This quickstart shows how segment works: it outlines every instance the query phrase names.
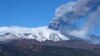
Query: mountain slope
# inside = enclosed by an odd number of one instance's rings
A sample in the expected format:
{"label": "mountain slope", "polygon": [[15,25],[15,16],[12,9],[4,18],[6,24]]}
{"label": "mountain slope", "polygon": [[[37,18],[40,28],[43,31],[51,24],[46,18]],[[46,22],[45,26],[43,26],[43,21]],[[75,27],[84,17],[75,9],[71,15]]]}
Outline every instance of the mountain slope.
{"label": "mountain slope", "polygon": [[[19,44],[18,42],[16,46],[16,44],[6,43],[0,43],[0,56],[100,56],[100,49],[96,48],[98,49],[92,48],[92,51],[91,48],[89,49],[76,48],[64,47],[53,46],[49,46],[38,44],[30,44],[31,40],[30,42],[28,41],[27,43],[27,40],[25,44],[22,40],[22,44],[21,41]],[[34,43],[33,41],[32,43]]]}
{"label": "mountain slope", "polygon": [[69,40],[68,37],[67,37],[63,35],[58,31],[50,29],[46,26],[43,27],[34,28],[30,28],[16,27],[0,27],[0,41],[2,41],[10,39],[15,39],[24,38],[31,39],[35,39],[39,41],[51,40],[54,41]]}
{"label": "mountain slope", "polygon": [[90,37],[90,39],[83,39],[80,37],[81,38],[69,35],[65,35],[63,34],[58,30],[54,30],[50,28],[46,27],[48,26],[44,26],[42,27],[32,28],[18,27],[0,27],[0,41],[3,41],[17,39],[25,39],[23,38],[30,39],[35,39],[41,42],[44,41],[48,40],[55,41],[60,41],[73,40],[81,40],[91,43],[96,44],[100,44],[100,37],[92,35],[88,37]]}
{"label": "mountain slope", "polygon": [[91,35],[90,37],[92,38],[89,40],[85,40],[74,36],[66,35],[66,36],[63,34],[62,34],[58,31],[51,29],[46,26],[45,27],[31,28],[15,27],[0,27],[0,42],[1,40],[0,45],[0,56],[26,56],[24,55],[29,56],[100,56],[100,45],[98,45],[99,43],[99,37]]}

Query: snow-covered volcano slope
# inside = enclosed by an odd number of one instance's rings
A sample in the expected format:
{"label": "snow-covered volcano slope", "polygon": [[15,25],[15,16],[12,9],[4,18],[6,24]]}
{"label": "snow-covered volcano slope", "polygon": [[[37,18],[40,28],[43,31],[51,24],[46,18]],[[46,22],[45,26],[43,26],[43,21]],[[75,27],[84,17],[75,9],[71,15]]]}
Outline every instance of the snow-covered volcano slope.
{"label": "snow-covered volcano slope", "polygon": [[50,29],[46,26],[34,28],[29,28],[21,27],[17,27],[13,26],[15,27],[0,27],[0,41],[2,41],[14,39],[24,38],[31,39],[35,39],[39,41],[43,41],[48,40],[56,41],[69,40],[68,37],[65,36],[58,31]]}
{"label": "snow-covered volcano slope", "polygon": [[100,44],[100,38],[96,36],[91,35],[90,37],[89,35],[90,39],[83,39],[80,37],[81,38],[70,35],[66,35],[62,34],[59,30],[54,30],[50,28],[47,27],[49,26],[45,26],[34,28],[30,28],[20,27],[14,26],[12,27],[0,27],[0,41],[3,41],[17,39],[25,39],[23,38],[30,39],[34,39],[41,42],[42,41],[50,40],[53,41],[60,41],[73,40],[81,40],[90,42],[96,44]]}

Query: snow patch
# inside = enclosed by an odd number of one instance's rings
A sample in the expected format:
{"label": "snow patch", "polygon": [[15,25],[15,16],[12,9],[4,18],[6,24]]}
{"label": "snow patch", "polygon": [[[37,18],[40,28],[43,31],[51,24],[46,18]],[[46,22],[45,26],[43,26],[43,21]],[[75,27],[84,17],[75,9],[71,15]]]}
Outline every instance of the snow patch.
{"label": "snow patch", "polygon": [[10,39],[15,39],[24,38],[31,39],[35,39],[39,41],[51,40],[54,41],[69,40],[68,37],[65,36],[58,31],[54,30],[48,28],[48,26],[39,27],[35,28],[29,28],[14,26],[10,27],[0,27],[0,41],[2,41]]}

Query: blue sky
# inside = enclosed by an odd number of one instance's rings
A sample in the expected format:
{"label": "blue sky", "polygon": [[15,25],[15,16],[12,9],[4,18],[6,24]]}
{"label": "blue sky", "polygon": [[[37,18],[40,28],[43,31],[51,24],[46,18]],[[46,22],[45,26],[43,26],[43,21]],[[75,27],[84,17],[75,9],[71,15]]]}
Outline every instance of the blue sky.
{"label": "blue sky", "polygon": [[50,20],[53,18],[55,11],[56,8],[60,5],[69,1],[72,1],[70,0],[0,0],[0,26],[16,26],[31,27],[36,27],[41,26],[48,25]]}
{"label": "blue sky", "polygon": [[[33,27],[44,26],[49,24],[50,20],[52,20],[53,16],[54,18],[55,13],[55,9],[60,5],[66,3],[70,1],[74,1],[72,0],[0,0],[0,26],[16,26],[29,27]],[[95,28],[98,30],[94,30],[93,33],[93,34],[97,34],[98,36],[100,33],[100,29],[99,31],[100,27],[97,27],[99,28]],[[81,24],[80,26],[82,26]]]}

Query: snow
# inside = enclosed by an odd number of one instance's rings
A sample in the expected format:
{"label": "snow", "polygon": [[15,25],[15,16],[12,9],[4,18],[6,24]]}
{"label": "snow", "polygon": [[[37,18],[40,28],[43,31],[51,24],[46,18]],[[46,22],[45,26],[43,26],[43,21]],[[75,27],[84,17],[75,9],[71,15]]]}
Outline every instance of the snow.
{"label": "snow", "polygon": [[24,38],[31,39],[35,39],[39,41],[51,40],[54,41],[69,40],[68,37],[65,36],[58,31],[51,29],[48,28],[48,26],[39,27],[35,28],[29,28],[23,27],[14,26],[10,27],[0,27],[0,41],[3,41],[11,39],[15,39]]}

